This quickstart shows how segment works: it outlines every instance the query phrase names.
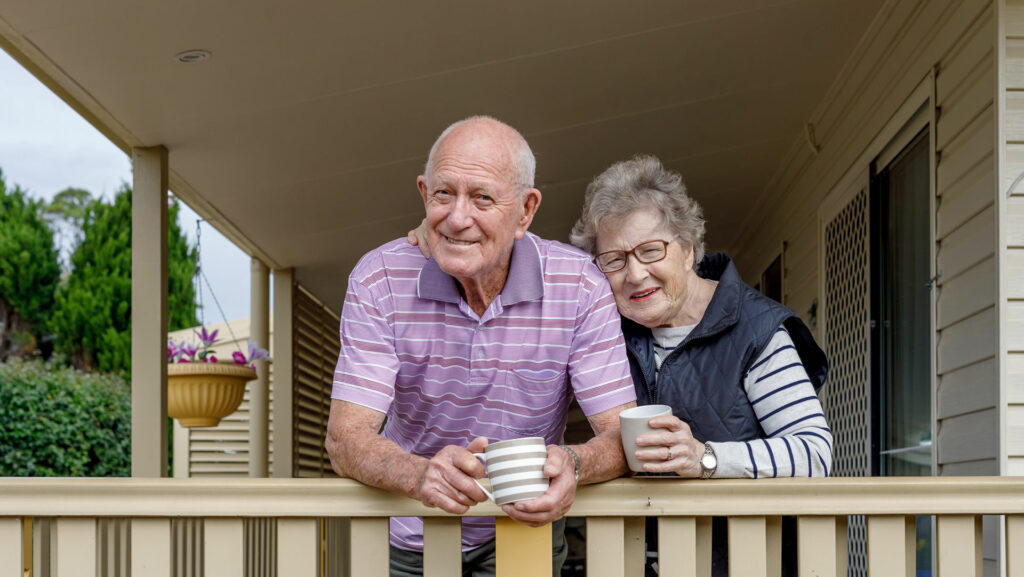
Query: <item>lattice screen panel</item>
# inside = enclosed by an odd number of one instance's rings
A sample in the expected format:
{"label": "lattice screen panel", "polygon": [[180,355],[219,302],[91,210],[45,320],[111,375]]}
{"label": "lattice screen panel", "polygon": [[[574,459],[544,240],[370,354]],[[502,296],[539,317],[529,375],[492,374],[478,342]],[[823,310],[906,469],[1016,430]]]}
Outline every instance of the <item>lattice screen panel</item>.
{"label": "lattice screen panel", "polygon": [[293,359],[293,409],[294,477],[326,477],[335,476],[324,448],[324,442],[330,407],[330,397],[340,344],[339,335],[340,318],[299,286],[293,297],[294,346]]}
{"label": "lattice screen panel", "polygon": [[[865,192],[861,191],[824,227],[824,294],[825,348],[831,367],[828,383],[821,392],[822,405],[834,436],[833,476],[870,476],[869,452],[870,426],[869,296],[868,289],[869,255],[868,232],[868,204]],[[849,522],[849,576],[866,576],[865,550],[866,532],[863,516],[851,516]]]}

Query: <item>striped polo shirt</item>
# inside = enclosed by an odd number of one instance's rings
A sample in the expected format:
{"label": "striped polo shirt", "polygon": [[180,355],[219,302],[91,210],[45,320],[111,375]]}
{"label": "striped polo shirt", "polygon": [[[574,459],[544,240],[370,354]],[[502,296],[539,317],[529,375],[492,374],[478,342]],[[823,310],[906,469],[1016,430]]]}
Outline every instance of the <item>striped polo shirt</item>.
{"label": "striped polo shirt", "polygon": [[[549,444],[561,444],[571,398],[574,394],[585,414],[592,415],[635,400],[617,309],[606,279],[590,261],[589,255],[572,247],[528,233],[514,245],[506,285],[482,315],[477,315],[459,294],[457,281],[401,238],[367,253],[351,272],[341,320],[341,348],[331,396],[388,414],[382,434],[410,453],[430,458],[447,445],[465,446],[478,435],[494,441],[530,436],[543,436]],[[422,551],[422,518],[391,518],[391,543],[400,549]],[[493,518],[468,518],[463,518],[463,550],[473,549],[493,538]]]}

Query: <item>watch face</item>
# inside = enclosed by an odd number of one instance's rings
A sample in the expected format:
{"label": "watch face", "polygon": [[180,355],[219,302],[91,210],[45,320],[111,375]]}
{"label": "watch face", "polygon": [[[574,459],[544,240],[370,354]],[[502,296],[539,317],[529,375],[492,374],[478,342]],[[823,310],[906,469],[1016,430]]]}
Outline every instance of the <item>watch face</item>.
{"label": "watch face", "polygon": [[706,470],[711,470],[715,469],[717,464],[717,460],[714,454],[705,454],[701,459],[701,463],[702,467]]}

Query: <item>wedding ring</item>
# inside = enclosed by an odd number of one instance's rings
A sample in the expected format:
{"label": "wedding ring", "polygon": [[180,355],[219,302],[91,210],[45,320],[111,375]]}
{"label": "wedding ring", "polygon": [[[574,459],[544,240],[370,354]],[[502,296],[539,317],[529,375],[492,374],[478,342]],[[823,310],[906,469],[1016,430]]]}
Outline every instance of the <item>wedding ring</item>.
{"label": "wedding ring", "polygon": [[668,453],[666,458],[666,462],[668,460],[672,460],[672,451],[670,446],[668,449]]}

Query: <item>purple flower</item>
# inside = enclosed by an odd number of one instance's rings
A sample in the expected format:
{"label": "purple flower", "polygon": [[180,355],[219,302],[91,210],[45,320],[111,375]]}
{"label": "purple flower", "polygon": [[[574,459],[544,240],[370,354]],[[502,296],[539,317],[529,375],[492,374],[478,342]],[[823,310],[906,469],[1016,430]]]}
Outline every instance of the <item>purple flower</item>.
{"label": "purple flower", "polygon": [[258,347],[251,339],[248,343],[249,354],[248,355],[249,361],[253,362],[259,360],[267,359],[268,360],[270,359],[269,352],[265,349]]}
{"label": "purple flower", "polygon": [[209,355],[209,356],[205,358],[205,362],[212,363],[217,363],[218,361],[217,357],[213,355]]}
{"label": "purple flower", "polygon": [[200,331],[194,331],[200,340],[202,344],[204,349],[210,346],[215,343],[219,330],[215,330],[211,333],[207,331],[206,327],[201,327]]}
{"label": "purple flower", "polygon": [[180,349],[178,345],[172,341],[168,341],[167,348],[168,359],[168,363],[173,363],[178,357],[181,353]]}
{"label": "purple flower", "polygon": [[244,366],[246,363],[246,359],[244,354],[239,351],[232,352],[232,357],[235,364]]}
{"label": "purple flower", "polygon": [[198,345],[192,343],[188,343],[182,342],[179,346],[180,353],[182,359],[186,358],[190,361],[194,360],[196,354],[199,349]]}

